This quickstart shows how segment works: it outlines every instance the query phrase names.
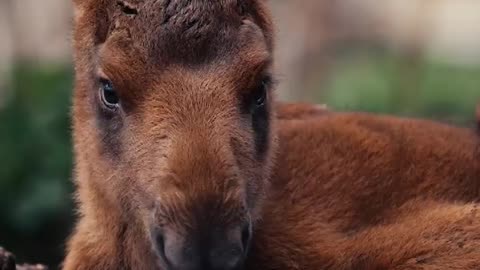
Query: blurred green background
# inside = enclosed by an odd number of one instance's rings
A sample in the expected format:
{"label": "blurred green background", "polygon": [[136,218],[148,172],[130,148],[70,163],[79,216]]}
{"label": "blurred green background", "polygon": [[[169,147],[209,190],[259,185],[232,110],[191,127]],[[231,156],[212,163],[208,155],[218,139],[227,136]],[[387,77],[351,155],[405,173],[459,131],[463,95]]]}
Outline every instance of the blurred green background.
{"label": "blurred green background", "polygon": [[[433,119],[472,128],[475,105],[480,98],[480,57],[467,45],[476,44],[477,40],[458,43],[458,35],[448,34],[458,47],[449,50],[431,49],[432,45],[441,44],[428,30],[418,33],[422,22],[409,30],[417,33],[409,38],[403,34],[393,35],[389,28],[377,30],[383,23],[372,19],[370,13],[361,13],[364,17],[352,18],[347,11],[359,9],[352,0],[332,1],[306,1],[301,3],[286,0],[271,3],[280,33],[277,55],[280,85],[278,93],[282,100],[299,100],[327,104],[335,110],[365,111]],[[70,119],[69,120],[73,73],[70,57],[69,32],[71,6],[52,0],[42,4],[41,10],[45,12],[45,4],[64,8],[48,16],[51,24],[42,21],[44,35],[32,40],[26,29],[31,29],[16,23],[15,10],[20,9],[25,14],[38,12],[38,1],[19,0],[0,2],[0,13],[12,10],[5,21],[0,21],[0,36],[7,37],[10,32],[10,47],[0,49],[0,56],[5,56],[0,65],[0,108],[0,245],[14,252],[20,261],[41,262],[56,267],[64,256],[65,240],[72,229],[74,214],[72,199],[73,188],[71,179],[72,159]],[[462,1],[439,1],[461,6]],[[359,28],[358,21],[371,23]],[[421,5],[422,14],[431,8]],[[410,3],[425,3],[426,0],[417,0]],[[452,50],[463,57],[449,54]],[[403,0],[389,0],[392,4]],[[466,36],[476,34],[464,31]],[[344,3],[341,7],[334,3]]]}
{"label": "blurred green background", "polygon": [[70,94],[72,87],[72,70],[67,67],[32,67],[27,64],[19,64],[13,68],[12,88],[11,95],[0,111],[0,165],[0,244],[15,253],[20,261],[35,261],[56,264],[62,259],[65,239],[70,230],[73,216],[71,197],[72,189],[70,181],[72,162],[69,115],[70,105]]}

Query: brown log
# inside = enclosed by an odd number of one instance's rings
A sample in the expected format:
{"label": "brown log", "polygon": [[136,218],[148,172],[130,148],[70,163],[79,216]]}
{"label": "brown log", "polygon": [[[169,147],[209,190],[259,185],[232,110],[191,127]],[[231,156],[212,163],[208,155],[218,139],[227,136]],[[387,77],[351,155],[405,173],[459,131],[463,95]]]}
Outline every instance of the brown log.
{"label": "brown log", "polygon": [[16,260],[14,254],[11,253],[1,247],[0,248],[0,270],[48,270],[48,269],[45,265],[37,264],[33,265],[29,264],[16,264]]}

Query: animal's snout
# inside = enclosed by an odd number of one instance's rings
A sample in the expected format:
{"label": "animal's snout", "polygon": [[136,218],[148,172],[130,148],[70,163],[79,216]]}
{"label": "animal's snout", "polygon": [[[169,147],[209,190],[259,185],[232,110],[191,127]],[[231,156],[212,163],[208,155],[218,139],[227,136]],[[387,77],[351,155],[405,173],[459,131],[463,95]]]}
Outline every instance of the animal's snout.
{"label": "animal's snout", "polygon": [[152,238],[155,249],[159,258],[159,262],[162,268],[168,270],[235,270],[241,268],[246,257],[249,248],[252,235],[252,227],[250,222],[243,225],[228,229],[211,228],[213,229],[194,232],[181,233],[174,229],[169,228],[155,229],[152,233]]}

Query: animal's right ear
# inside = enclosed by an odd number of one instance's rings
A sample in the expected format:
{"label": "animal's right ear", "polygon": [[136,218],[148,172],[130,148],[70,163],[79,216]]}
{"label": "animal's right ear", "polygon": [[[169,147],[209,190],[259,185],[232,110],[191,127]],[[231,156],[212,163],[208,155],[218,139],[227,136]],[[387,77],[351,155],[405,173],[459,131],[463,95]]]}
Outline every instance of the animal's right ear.
{"label": "animal's right ear", "polygon": [[94,76],[93,73],[96,72],[96,66],[98,55],[99,45],[104,44],[109,35],[110,23],[111,19],[112,2],[115,3],[115,0],[73,0],[74,16],[72,43],[74,51],[74,60],[77,72]]}
{"label": "animal's right ear", "polygon": [[131,17],[137,15],[138,11],[136,6],[122,0],[73,0],[74,10],[74,19],[75,25],[74,29],[76,41],[88,39],[89,43],[96,45],[103,44],[116,30],[121,28],[123,29],[128,28],[128,22],[125,25],[126,17]]}
{"label": "animal's right ear", "polygon": [[110,25],[109,14],[113,1],[109,0],[73,0],[75,29],[75,32],[78,39],[93,39],[93,44],[99,44],[104,42],[107,36]]}

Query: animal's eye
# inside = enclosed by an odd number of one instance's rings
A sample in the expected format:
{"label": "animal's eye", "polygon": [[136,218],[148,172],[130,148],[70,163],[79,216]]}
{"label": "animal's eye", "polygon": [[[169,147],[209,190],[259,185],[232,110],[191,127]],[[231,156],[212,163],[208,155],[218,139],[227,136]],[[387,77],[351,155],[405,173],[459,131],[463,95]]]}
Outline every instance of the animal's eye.
{"label": "animal's eye", "polygon": [[267,99],[267,93],[270,79],[269,78],[265,78],[257,88],[253,94],[251,101],[253,106],[256,108],[261,108],[266,105]]}
{"label": "animal's eye", "polygon": [[100,87],[99,92],[100,98],[105,107],[111,110],[113,110],[119,107],[120,100],[113,85],[111,81],[105,79],[101,79],[100,82]]}

